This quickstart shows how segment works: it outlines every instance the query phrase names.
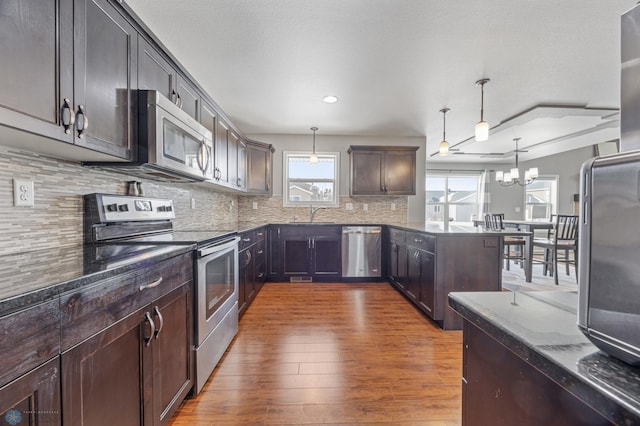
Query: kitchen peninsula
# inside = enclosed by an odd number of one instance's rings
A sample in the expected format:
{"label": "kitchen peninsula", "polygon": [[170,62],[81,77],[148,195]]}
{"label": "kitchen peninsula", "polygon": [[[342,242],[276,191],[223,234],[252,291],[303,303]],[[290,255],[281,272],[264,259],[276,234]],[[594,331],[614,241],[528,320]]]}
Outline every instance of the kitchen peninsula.
{"label": "kitchen peninsula", "polygon": [[467,293],[452,293],[449,298],[450,306],[464,319],[463,332],[463,425],[511,424],[534,425],[542,424],[561,425],[571,424],[590,425],[617,424],[626,425],[637,424],[640,420],[640,370],[599,351],[578,329],[576,311],[578,297],[575,292],[471,292]]}

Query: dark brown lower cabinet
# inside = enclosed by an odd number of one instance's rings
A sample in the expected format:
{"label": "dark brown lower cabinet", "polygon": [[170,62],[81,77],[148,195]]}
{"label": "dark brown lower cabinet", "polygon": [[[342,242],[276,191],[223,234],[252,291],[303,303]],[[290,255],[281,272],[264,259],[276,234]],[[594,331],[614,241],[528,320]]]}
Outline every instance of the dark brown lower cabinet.
{"label": "dark brown lower cabinet", "polygon": [[341,226],[333,225],[292,224],[288,225],[281,224],[269,226],[268,252],[269,259],[268,274],[269,278],[276,281],[335,281],[341,279]]}
{"label": "dark brown lower cabinet", "polygon": [[2,425],[31,425],[38,426],[43,425],[52,426],[61,424],[60,394],[60,357],[56,357],[0,388],[0,421]]}
{"label": "dark brown lower cabinet", "polygon": [[506,347],[471,323],[464,321],[463,328],[463,401],[462,422],[463,426],[508,425],[533,426],[542,425],[552,426],[577,425],[607,425],[612,424],[597,412],[512,352]]}
{"label": "dark brown lower cabinet", "polygon": [[170,292],[62,354],[62,391],[63,423],[71,425],[164,425],[189,391],[193,383],[192,344],[192,301],[191,282]]}

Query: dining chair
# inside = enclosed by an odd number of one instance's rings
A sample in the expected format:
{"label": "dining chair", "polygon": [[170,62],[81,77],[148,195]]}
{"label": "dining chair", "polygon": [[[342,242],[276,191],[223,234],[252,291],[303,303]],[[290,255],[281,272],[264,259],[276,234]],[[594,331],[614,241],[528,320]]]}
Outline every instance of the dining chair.
{"label": "dining chair", "polygon": [[534,262],[543,264],[543,274],[546,275],[549,271],[554,278],[555,285],[558,285],[558,262],[565,262],[566,274],[570,276],[570,265],[574,264],[576,272],[576,282],[577,280],[577,247],[579,216],[575,215],[554,215],[554,226],[546,238],[534,238],[532,243],[534,250],[537,246],[544,250],[543,260],[534,260]]}
{"label": "dining chair", "polygon": [[[506,270],[510,270],[510,262],[512,259],[516,263],[520,263],[520,267],[524,267],[525,258],[524,253],[525,240],[520,237],[505,236],[503,239],[504,249],[503,257],[505,261],[504,267]],[[485,227],[492,230],[504,230],[504,216],[503,212],[498,214],[485,214]]]}

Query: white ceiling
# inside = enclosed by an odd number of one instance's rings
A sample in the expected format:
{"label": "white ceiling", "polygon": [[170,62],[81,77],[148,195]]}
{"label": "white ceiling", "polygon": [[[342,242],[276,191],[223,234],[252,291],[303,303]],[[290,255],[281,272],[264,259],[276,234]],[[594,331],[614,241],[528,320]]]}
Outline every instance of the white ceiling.
{"label": "white ceiling", "polygon": [[[619,108],[620,64],[620,15],[635,5],[637,0],[172,0],[125,0],[139,16],[245,134],[311,134],[310,127],[319,126],[318,135],[427,136],[427,155],[435,153],[442,136],[442,108],[448,106],[446,139],[464,152],[499,153],[503,156],[463,155],[431,157],[429,161],[510,161],[514,137],[522,137],[521,146],[533,145],[522,160],[618,138],[617,116],[603,127],[598,120]],[[482,149],[469,140],[480,114],[480,89],[474,82],[482,77],[492,79],[485,87],[484,119],[493,127],[490,139]],[[604,109],[607,114],[575,114],[579,109],[566,109],[563,120],[555,108],[533,108],[539,105],[570,106]],[[331,94],[339,97],[337,104],[325,104],[320,99]],[[508,120],[530,110],[518,123]]]}

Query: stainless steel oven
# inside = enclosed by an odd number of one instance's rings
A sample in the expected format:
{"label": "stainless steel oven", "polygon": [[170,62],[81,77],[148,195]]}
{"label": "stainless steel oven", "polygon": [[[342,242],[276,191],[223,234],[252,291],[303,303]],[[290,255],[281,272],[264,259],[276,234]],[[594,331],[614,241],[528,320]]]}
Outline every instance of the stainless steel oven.
{"label": "stainless steel oven", "polygon": [[194,323],[195,393],[198,394],[238,331],[238,238],[235,231],[202,230],[198,231],[174,231],[171,222],[175,215],[172,201],[141,196],[129,196],[106,194],[86,194],[84,198],[85,207],[84,220],[85,242],[105,253],[110,253],[124,245],[134,245],[151,247],[164,244],[179,245],[184,244],[195,245],[194,258]]}
{"label": "stainless steel oven", "polygon": [[239,236],[212,243],[212,245],[197,250],[197,301],[196,311],[197,315],[196,334],[196,380],[195,393],[199,393],[208,378],[238,331],[238,248]]}

